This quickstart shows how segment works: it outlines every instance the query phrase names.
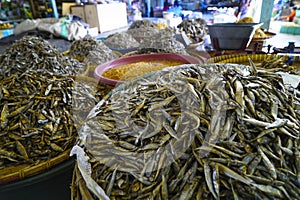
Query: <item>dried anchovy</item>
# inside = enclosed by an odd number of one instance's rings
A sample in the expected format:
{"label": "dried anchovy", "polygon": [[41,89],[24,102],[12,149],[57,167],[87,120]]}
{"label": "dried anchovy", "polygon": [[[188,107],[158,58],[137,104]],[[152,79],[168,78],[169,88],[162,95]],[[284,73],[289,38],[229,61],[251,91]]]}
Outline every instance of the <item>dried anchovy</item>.
{"label": "dried anchovy", "polygon": [[110,48],[117,48],[121,49],[132,48],[136,48],[139,46],[139,42],[132,37],[132,35],[131,35],[126,32],[119,32],[121,33],[117,33],[109,35],[108,37],[103,40],[104,44],[105,44]]}
{"label": "dried anchovy", "polygon": [[146,27],[149,28],[147,27],[152,28],[157,28],[157,26],[153,21],[146,19],[142,19],[144,20],[137,20],[132,23],[129,27],[128,30],[135,29],[144,28]]}
{"label": "dried anchovy", "polygon": [[145,38],[140,42],[140,47],[136,50],[136,54],[155,53],[176,53],[185,55],[189,55],[186,50],[184,45],[175,38],[173,37],[174,33],[172,30],[168,29],[162,29],[156,34],[152,36]]}
{"label": "dried anchovy", "polygon": [[267,70],[271,72],[280,72],[278,71],[284,72],[288,72],[292,74],[300,75],[300,67],[295,65],[297,65],[297,63],[293,64],[294,61],[299,62],[294,58],[293,60],[291,57],[287,56],[277,57],[279,56],[271,56],[271,55],[266,58],[268,59],[263,60],[259,63],[255,64],[257,65],[257,68],[261,68],[265,70]]}
{"label": "dried anchovy", "polygon": [[97,51],[90,51],[88,55],[84,58],[83,62],[87,64],[89,66],[97,66],[104,63],[112,60],[115,59],[119,58],[119,55],[111,51],[110,53],[105,52],[105,50],[103,51],[95,50]]}
{"label": "dried anchovy", "polygon": [[159,35],[161,34],[157,34],[152,37],[144,39],[140,44],[140,46],[137,51],[145,52],[146,51],[149,49],[157,49],[158,52],[172,53],[176,53],[185,55],[189,55],[186,51],[184,45],[173,37],[163,37]]}
{"label": "dried anchovy", "polygon": [[107,46],[101,41],[90,37],[86,37],[80,40],[76,40],[71,43],[70,49],[68,55],[69,56],[74,57],[82,61],[83,61],[89,65],[94,65],[101,64],[119,57],[117,54],[116,54]]}
{"label": "dried anchovy", "polygon": [[96,84],[81,79],[77,76],[53,76],[47,73],[25,72],[27,73],[19,73],[3,78],[0,82],[0,153],[0,169],[10,166],[16,166],[23,163],[34,164],[39,163],[39,161],[48,160],[60,154],[73,146],[77,138],[78,130],[90,111],[104,94],[100,93],[96,94],[98,90],[104,89],[103,85],[96,89]]}
{"label": "dried anchovy", "polygon": [[207,65],[185,65],[166,69],[128,83],[119,86],[112,91],[110,95],[100,101],[91,111],[81,132],[81,144],[89,156],[92,167],[92,177],[111,199],[230,199],[234,198],[247,199],[298,199],[300,192],[300,159],[299,154],[300,122],[299,99],[287,92],[278,74],[260,71],[258,75],[253,66],[223,64]]}
{"label": "dried anchovy", "polygon": [[101,40],[97,40],[93,38],[89,37],[86,37],[79,40],[74,40],[71,44],[70,49],[68,53],[68,56],[74,57],[80,60],[82,60],[88,56],[91,51],[97,51],[102,54],[101,58],[100,59],[107,61],[109,61],[112,57],[116,56],[110,48],[104,44]]}
{"label": "dried anchovy", "polygon": [[127,32],[129,34],[139,42],[144,39],[152,36],[159,33],[159,29],[155,27],[139,27],[141,28],[129,29],[125,32]]}
{"label": "dried anchovy", "polygon": [[177,27],[179,30],[185,32],[185,33],[191,40],[195,42],[199,42],[202,41],[203,37],[208,34],[208,29],[206,21],[203,19],[199,18],[197,19],[184,19]]}
{"label": "dried anchovy", "polygon": [[37,71],[44,71],[54,75],[77,75],[81,74],[85,72],[87,67],[84,63],[80,63],[78,60],[70,58],[66,56],[55,47],[51,45],[48,41],[43,39],[39,37],[31,36],[25,36],[7,48],[0,58],[0,79],[6,76],[9,76],[17,72],[24,72],[28,70]]}

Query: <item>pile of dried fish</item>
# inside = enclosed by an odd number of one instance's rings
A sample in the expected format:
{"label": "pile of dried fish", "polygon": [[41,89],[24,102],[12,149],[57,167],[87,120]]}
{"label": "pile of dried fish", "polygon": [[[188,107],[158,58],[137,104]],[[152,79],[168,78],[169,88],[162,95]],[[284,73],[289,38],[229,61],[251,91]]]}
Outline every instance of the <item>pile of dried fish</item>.
{"label": "pile of dried fish", "polygon": [[203,41],[203,37],[208,34],[208,29],[206,21],[203,19],[200,18],[196,19],[184,19],[177,27],[179,30],[185,32],[186,35],[194,42],[199,42]]}
{"label": "pile of dried fish", "polygon": [[296,60],[296,59],[289,56],[273,56],[271,55],[267,57],[268,58],[263,60],[259,63],[256,63],[256,67],[260,69],[261,68],[268,71],[273,72],[288,72],[292,74],[295,74],[300,75],[300,67],[299,60]]}
{"label": "pile of dried fish", "polygon": [[145,27],[152,28],[157,28],[157,25],[152,21],[147,19],[143,19],[141,20],[137,20],[132,23],[129,27],[128,30],[134,29],[145,28]]}
{"label": "pile of dried fish", "polygon": [[185,55],[189,55],[186,51],[185,46],[174,37],[173,36],[173,32],[167,29],[163,29],[158,32],[159,33],[153,34],[153,35],[143,39],[140,43],[140,47],[136,50],[136,54],[161,53],[176,53]]}
{"label": "pile of dried fish", "polygon": [[[119,56],[113,52],[112,52],[106,56],[102,56],[104,55],[102,52],[98,51],[90,51],[89,54],[84,57],[83,62],[87,64],[88,66],[93,67],[91,66],[95,67],[99,65],[114,59],[117,59]],[[92,67],[91,69],[93,69]]]}
{"label": "pile of dried fish", "polygon": [[68,53],[68,56],[73,57],[81,61],[83,61],[89,65],[95,66],[109,61],[118,58],[119,56],[115,53],[107,46],[100,40],[97,40],[91,37],[86,37],[80,40],[76,40],[71,43],[70,49]]}
{"label": "pile of dried fish", "polygon": [[121,33],[117,33],[109,35],[108,37],[103,40],[104,44],[105,44],[110,48],[121,49],[136,48],[139,46],[139,42],[135,39],[133,38],[131,34],[129,34],[126,32],[119,32]]}
{"label": "pile of dried fish", "polygon": [[[80,141],[71,151],[77,154],[77,163],[91,192],[100,199],[263,199],[298,199],[300,194],[300,148],[299,144],[300,130],[300,105],[299,98],[287,92],[279,75],[263,71],[257,72],[253,67],[241,65],[205,64],[207,65],[186,65],[169,68],[127,84],[121,85],[113,90],[110,96],[101,100],[90,113],[80,133]],[[92,176],[88,178],[89,171],[93,172]]]}
{"label": "pile of dried fish", "polygon": [[159,29],[158,28],[146,27],[140,27],[142,28],[130,29],[126,31],[126,32],[131,35],[139,42],[140,42],[144,39],[152,36],[158,33],[159,33]]}
{"label": "pile of dried fish", "polygon": [[149,20],[145,19],[143,20],[139,20],[135,21],[131,24],[126,32],[129,34],[139,42],[146,38],[148,38],[154,35],[159,33],[160,30],[156,24]]}
{"label": "pile of dried fish", "polygon": [[84,81],[77,76],[73,77],[69,76],[54,76],[47,73],[42,73],[29,72],[25,73],[19,73],[3,78],[0,82],[0,111],[1,115],[0,132],[0,169],[11,166],[15,166],[26,163],[31,165],[40,163],[43,160],[48,160],[60,154],[73,146],[77,138],[78,129],[85,119],[91,108],[103,97],[102,94],[98,94],[98,98],[96,98],[96,87]]}
{"label": "pile of dried fish", "polygon": [[85,64],[79,62],[78,60],[70,58],[66,56],[55,47],[51,45],[48,41],[42,38],[33,36],[25,36],[7,48],[0,58],[0,79],[6,76],[8,76],[17,72],[24,72],[28,70],[45,72],[56,75],[77,75],[81,74],[85,72],[87,68]]}

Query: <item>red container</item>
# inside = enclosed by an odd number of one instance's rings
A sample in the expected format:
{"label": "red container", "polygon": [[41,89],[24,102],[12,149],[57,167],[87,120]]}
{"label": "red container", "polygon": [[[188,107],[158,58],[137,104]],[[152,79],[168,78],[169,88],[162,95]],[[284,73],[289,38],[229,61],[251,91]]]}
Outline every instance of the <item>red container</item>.
{"label": "red container", "polygon": [[162,60],[177,61],[181,62],[184,64],[199,64],[203,63],[198,58],[191,56],[184,55],[171,53],[157,53],[153,54],[144,54],[125,57],[124,57],[107,62],[96,67],[94,74],[95,78],[104,83],[110,85],[117,85],[122,83],[125,81],[116,80],[107,78],[102,76],[102,75],[107,69],[118,67],[123,65],[128,64],[144,61]]}

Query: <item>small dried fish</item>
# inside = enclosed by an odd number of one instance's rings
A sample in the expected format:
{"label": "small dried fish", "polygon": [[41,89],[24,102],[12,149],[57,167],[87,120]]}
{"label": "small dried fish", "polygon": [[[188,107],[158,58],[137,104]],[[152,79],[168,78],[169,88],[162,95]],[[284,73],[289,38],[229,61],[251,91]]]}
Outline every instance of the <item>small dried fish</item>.
{"label": "small dried fish", "polygon": [[5,51],[0,57],[0,79],[2,79],[6,76],[9,76],[17,72],[36,71],[53,74],[54,75],[78,75],[82,74],[86,71],[87,67],[84,63],[80,63],[78,60],[70,58],[66,56],[55,47],[51,45],[49,41],[45,40],[42,38],[34,36],[25,36],[8,47]]}
{"label": "small dried fish", "polygon": [[[103,190],[109,191],[111,199],[233,199],[279,199],[298,198],[300,193],[299,172],[299,146],[300,130],[299,125],[300,113],[295,111],[299,103],[297,99],[282,86],[282,80],[270,72],[265,72],[242,65],[220,64],[211,64],[195,65],[191,64],[178,66],[158,71],[148,76],[121,85],[114,89],[91,110],[80,134],[80,144],[91,160],[92,172],[91,176]],[[108,182],[114,177],[115,172],[115,183],[121,183],[122,187]]]}
{"label": "small dried fish", "polygon": [[[11,91],[4,96],[0,102],[1,119],[0,134],[0,153],[1,157],[0,162],[0,168],[8,167],[18,165],[26,162],[35,163],[55,157],[73,146],[77,138],[77,132],[91,108],[95,106],[97,99],[96,94],[98,89],[104,89],[103,85],[97,88],[97,84],[72,76],[61,76],[38,72],[29,71],[25,72],[16,72],[0,80],[1,90]],[[97,95],[102,98],[105,95],[99,92]]]}

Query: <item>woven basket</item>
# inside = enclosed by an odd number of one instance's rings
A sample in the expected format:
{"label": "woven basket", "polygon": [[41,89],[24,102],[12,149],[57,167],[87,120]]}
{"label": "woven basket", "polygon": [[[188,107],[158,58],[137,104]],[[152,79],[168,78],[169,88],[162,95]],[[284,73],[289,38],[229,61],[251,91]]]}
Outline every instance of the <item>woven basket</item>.
{"label": "woven basket", "polygon": [[241,53],[239,54],[228,54],[224,55],[216,56],[210,58],[205,62],[210,63],[219,63],[221,61],[236,57],[242,56],[246,54],[245,53]]}
{"label": "woven basket", "polygon": [[[0,185],[18,181],[26,178],[35,175],[39,174],[56,166],[70,158],[69,155],[71,148],[65,151],[59,155],[46,161],[41,161],[40,163],[33,165],[35,164],[23,164],[7,167],[0,169]],[[77,81],[88,85],[96,88],[97,84],[98,84],[98,80],[95,79],[90,77],[84,76],[74,76],[74,77]]]}
{"label": "woven basket", "polygon": [[38,164],[33,166],[28,164],[24,164],[15,166],[7,167],[0,170],[0,185],[9,183],[21,180],[31,176],[39,174],[53,167],[54,167],[70,158],[69,155],[71,149],[68,149],[58,156],[51,159],[47,161],[42,161],[42,162]]}
{"label": "woven basket", "polygon": [[208,59],[208,61],[206,62],[213,63],[232,63],[249,65],[249,58],[256,64],[266,60],[273,59],[271,58],[278,59],[282,58],[281,59],[286,62],[288,59],[292,60],[291,65],[295,67],[300,70],[300,58],[299,56],[291,55],[286,55],[260,54],[251,54],[249,55],[226,55],[218,56]]}
{"label": "woven basket", "polygon": [[249,57],[254,63],[259,62],[271,57],[274,57],[274,55],[260,54],[251,54],[249,55],[231,55],[230,57],[224,58],[219,58],[219,60],[215,63],[230,63],[245,64],[249,65],[249,59],[248,61]]}

